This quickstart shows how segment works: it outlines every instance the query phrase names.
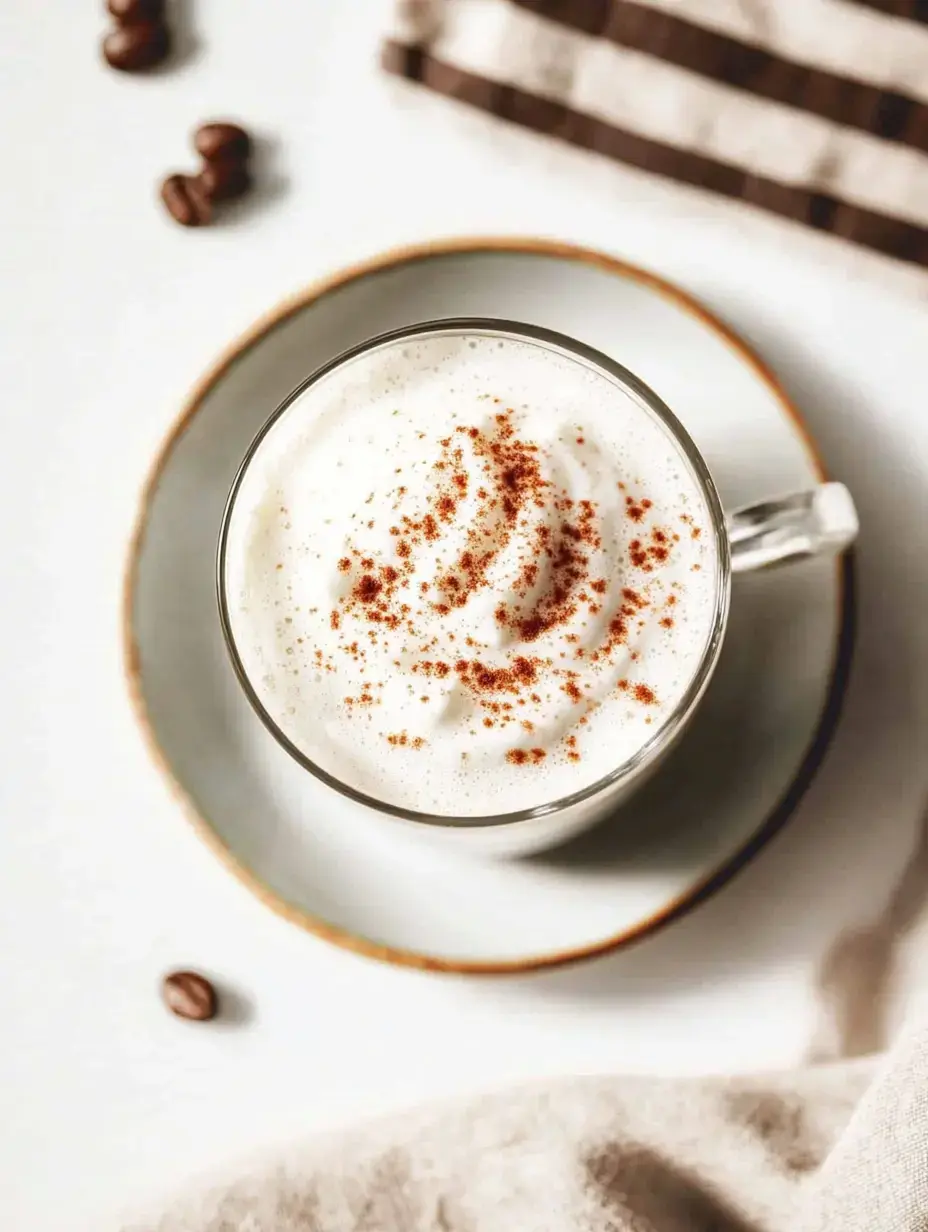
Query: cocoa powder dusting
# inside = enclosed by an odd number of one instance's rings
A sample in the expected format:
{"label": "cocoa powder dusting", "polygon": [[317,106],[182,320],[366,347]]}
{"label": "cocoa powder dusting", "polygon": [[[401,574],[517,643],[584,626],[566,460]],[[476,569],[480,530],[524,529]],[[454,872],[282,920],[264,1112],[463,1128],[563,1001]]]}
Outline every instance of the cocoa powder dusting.
{"label": "cocoa powder dusting", "polygon": [[427,745],[427,741],[421,737],[416,737],[410,738],[406,731],[398,733],[390,733],[385,736],[388,743],[395,747],[409,747],[418,751]]}
{"label": "cocoa powder dusting", "polygon": [[653,690],[648,686],[642,683],[637,683],[632,690],[632,694],[635,700],[646,705],[653,705],[657,703],[657,697]]}
{"label": "cocoa powder dusting", "polygon": [[[619,483],[613,509],[601,510],[595,501],[575,498],[546,475],[542,462],[547,450],[517,433],[513,408],[501,408],[478,424],[460,425],[440,440],[421,508],[404,504],[407,487],[393,488],[389,549],[366,550],[347,541],[336,570],[350,576],[349,588],[329,614],[333,631],[351,616],[354,634],[338,647],[366,671],[366,652],[358,648],[359,621],[372,648],[378,645],[378,629],[403,629],[408,638],[393,670],[434,681],[438,701],[449,687],[475,711],[473,723],[488,729],[516,724],[529,734],[536,730],[538,719],[518,719],[516,706],[553,704],[558,690],[581,712],[572,722],[584,725],[597,703],[595,686],[582,686],[569,660],[583,660],[606,672],[652,605],[674,606],[677,595],[654,596],[648,576],[667,561],[679,536],[649,523],[652,501]],[[474,652],[465,657],[450,650],[456,635],[448,629],[435,636],[434,616],[447,618],[500,585],[493,568],[502,559],[510,570],[511,544],[520,545],[511,592],[492,608],[501,641],[485,647],[468,634],[462,641]],[[604,528],[624,516],[636,526],[620,569],[634,571],[639,579],[610,598],[608,581],[617,562],[602,559]],[[533,766],[546,759],[544,747],[511,747],[504,756],[513,765]],[[658,704],[650,685],[621,678],[617,689],[644,706]],[[378,705],[377,682],[344,699],[350,710]],[[404,731],[379,733],[392,747],[420,749],[427,741]],[[575,735],[562,738],[560,755],[573,762],[581,759]],[[335,670],[317,649],[314,657],[319,668]],[[699,532],[689,515],[680,515],[695,539]],[[544,639],[546,649],[536,655],[525,650]],[[656,619],[667,630],[675,623],[666,613]],[[640,653],[628,647],[622,652],[636,662]]]}

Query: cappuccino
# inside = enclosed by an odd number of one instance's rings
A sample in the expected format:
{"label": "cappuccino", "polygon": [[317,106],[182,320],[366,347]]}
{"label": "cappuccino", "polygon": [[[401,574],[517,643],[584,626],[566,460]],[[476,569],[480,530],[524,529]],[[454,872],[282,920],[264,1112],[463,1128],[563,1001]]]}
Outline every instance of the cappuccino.
{"label": "cappuccino", "polygon": [[363,352],[309,385],[270,427],[245,468],[229,517],[225,547],[225,591],[229,629],[241,666],[266,713],[303,755],[335,779],[387,805],[443,816],[492,816],[556,802],[594,783],[627,761],[658,733],[700,670],[716,618],[720,566],[716,538],[704,493],[672,434],[616,380],[581,360],[536,342],[487,334],[422,335]]}

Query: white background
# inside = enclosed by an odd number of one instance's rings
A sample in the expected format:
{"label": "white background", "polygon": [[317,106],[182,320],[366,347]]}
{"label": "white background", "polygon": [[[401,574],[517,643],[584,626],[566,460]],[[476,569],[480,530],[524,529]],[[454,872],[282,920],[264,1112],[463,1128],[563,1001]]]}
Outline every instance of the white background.
{"label": "white background", "polygon": [[[906,910],[883,911],[912,846],[922,807],[928,674],[926,297],[861,277],[838,246],[551,145],[382,78],[375,64],[384,12],[373,0],[194,0],[181,65],[146,79],[126,78],[100,65],[103,4],[5,0],[0,15],[0,516],[3,586],[0,607],[0,1226],[21,1232],[99,1225],[118,1205],[168,1192],[190,1172],[285,1138],[433,1096],[541,1074],[616,1069],[689,1072],[786,1064],[853,1044],[846,1020],[856,992],[841,984],[841,931],[880,920],[870,940],[917,919],[928,874],[910,873]],[[861,510],[861,643],[847,711],[831,756],[795,821],[736,882],[693,916],[629,953],[564,972],[512,981],[446,980],[378,966],[330,948],[278,920],[228,877],[195,838],[144,754],[122,683],[118,622],[121,576],[139,483],[186,390],[221,347],[276,301],[340,263],[428,235],[476,233],[543,233],[599,246],[652,267],[701,296],[759,348],[806,411],[835,473],[853,485]],[[265,189],[221,227],[185,232],[164,216],[155,189],[165,171],[194,167],[187,134],[200,119],[237,115],[272,145],[261,169]],[[198,965],[230,983],[253,1008],[239,1026],[195,1028],[171,1019],[157,1001],[158,975],[171,965]],[[887,1023],[871,1021],[863,1042],[878,1042],[900,1015],[914,963],[883,945],[871,974],[891,1002]]]}

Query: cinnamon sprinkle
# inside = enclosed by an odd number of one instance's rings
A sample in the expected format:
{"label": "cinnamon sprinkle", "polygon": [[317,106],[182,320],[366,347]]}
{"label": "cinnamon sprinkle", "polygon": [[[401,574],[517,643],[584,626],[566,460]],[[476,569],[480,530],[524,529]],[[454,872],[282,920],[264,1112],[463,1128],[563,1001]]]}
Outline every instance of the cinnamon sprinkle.
{"label": "cinnamon sprinkle", "polygon": [[[597,502],[576,498],[543,470],[546,449],[516,432],[515,411],[493,398],[496,409],[479,424],[458,425],[441,440],[421,509],[404,507],[405,485],[389,492],[395,523],[389,527],[389,546],[366,550],[347,541],[336,570],[349,576],[347,592],[336,600],[328,621],[336,632],[350,616],[353,632],[337,647],[357,663],[363,681],[368,660],[357,639],[365,631],[371,647],[378,645],[378,629],[403,629],[409,638],[394,670],[434,681],[433,696],[420,694],[422,704],[449,698],[449,705],[469,707],[474,728],[494,729],[516,723],[527,734],[537,730],[532,719],[518,717],[517,707],[552,705],[558,690],[582,711],[573,722],[583,725],[598,702],[569,665],[572,659],[592,664],[602,673],[619,661],[618,648],[635,663],[640,652],[628,643],[649,619],[670,630],[675,622],[666,610],[678,603],[676,594],[663,596],[660,581],[647,578],[669,560],[680,535],[651,523],[652,501],[621,482],[611,510],[601,510]],[[434,636],[428,620],[447,618],[500,585],[493,569],[515,542],[521,548],[509,594],[492,607],[500,641],[486,647],[457,630],[471,654],[454,653],[455,625]],[[624,517],[636,524],[624,563],[602,559],[606,527],[611,547],[615,537],[612,521]],[[621,678],[616,687],[644,707],[658,704],[650,685]],[[504,755],[511,764],[533,766],[545,760],[545,749],[512,747]],[[374,685],[365,683],[344,703],[352,709],[380,704]],[[610,596],[609,581],[615,567],[635,570],[635,583]],[[379,733],[394,747],[422,748],[426,741],[403,732]],[[564,736],[561,755],[572,761],[581,759],[575,735]],[[319,669],[336,670],[317,649],[314,656]],[[700,534],[689,513],[682,515],[694,539]],[[581,427],[575,443],[586,444]],[[544,641],[535,654],[526,651]]]}

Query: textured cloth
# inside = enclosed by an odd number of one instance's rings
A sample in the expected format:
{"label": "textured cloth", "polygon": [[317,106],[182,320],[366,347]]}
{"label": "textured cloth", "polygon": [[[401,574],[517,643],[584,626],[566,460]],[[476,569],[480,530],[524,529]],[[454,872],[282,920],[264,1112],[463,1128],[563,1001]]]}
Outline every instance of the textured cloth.
{"label": "textured cloth", "polygon": [[928,1227],[928,1026],[905,1034],[887,1061],[857,1060],[761,1079],[668,1080],[589,1078],[534,1085],[437,1110],[406,1115],[327,1141],[296,1147],[223,1183],[204,1186],[161,1216],[124,1225],[123,1232],[924,1232]]}
{"label": "textured cloth", "polygon": [[928,267],[928,4],[923,0],[396,0],[395,26],[384,47],[383,65],[390,71],[502,118],[653,173],[718,193],[921,268]]}

